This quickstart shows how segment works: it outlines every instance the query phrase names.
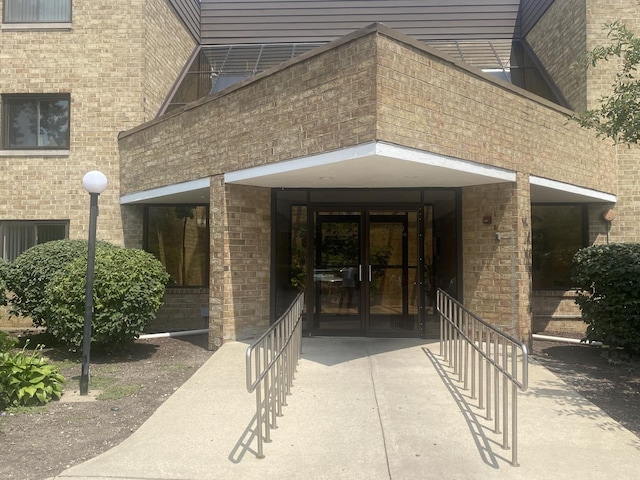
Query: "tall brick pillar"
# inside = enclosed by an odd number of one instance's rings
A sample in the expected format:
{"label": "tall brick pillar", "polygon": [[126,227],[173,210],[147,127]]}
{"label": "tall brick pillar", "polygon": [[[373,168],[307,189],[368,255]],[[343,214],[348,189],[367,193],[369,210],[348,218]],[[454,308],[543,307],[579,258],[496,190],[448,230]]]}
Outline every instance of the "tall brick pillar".
{"label": "tall brick pillar", "polygon": [[515,183],[504,183],[467,187],[463,189],[462,205],[464,305],[486,321],[521,340],[529,341],[531,326],[531,313],[530,309],[531,295],[530,265],[531,251],[530,206],[529,184],[527,175],[518,174]]}
{"label": "tall brick pillar", "polygon": [[210,348],[216,348],[226,341],[247,339],[262,333],[269,326],[270,312],[270,242],[271,236],[270,189],[224,183],[224,176],[212,177],[210,199],[210,239],[209,342]]}
{"label": "tall brick pillar", "polygon": [[209,290],[209,349],[216,349],[222,345],[223,337],[224,305],[224,278],[226,243],[226,196],[224,176],[219,175],[211,178],[210,191],[210,267]]}

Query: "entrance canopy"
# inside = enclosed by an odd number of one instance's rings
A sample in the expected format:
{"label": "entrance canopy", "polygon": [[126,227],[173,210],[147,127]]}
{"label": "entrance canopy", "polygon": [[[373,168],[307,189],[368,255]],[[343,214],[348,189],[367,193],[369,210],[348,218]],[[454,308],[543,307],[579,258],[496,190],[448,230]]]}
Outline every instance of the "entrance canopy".
{"label": "entrance canopy", "polygon": [[506,182],[514,182],[516,177],[515,172],[499,168],[381,142],[373,142],[365,144],[302,158],[255,167],[225,174],[225,182],[256,186],[278,188],[380,188],[425,187],[455,187]]}

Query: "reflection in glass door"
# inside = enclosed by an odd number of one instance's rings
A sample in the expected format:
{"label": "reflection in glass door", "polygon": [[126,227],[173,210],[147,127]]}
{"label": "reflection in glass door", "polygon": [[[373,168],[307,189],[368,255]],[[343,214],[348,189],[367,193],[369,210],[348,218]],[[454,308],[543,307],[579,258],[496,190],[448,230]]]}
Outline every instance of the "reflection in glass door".
{"label": "reflection in glass door", "polygon": [[362,267],[361,230],[361,212],[317,212],[315,218],[315,249],[313,274],[314,294],[314,329],[329,332],[357,334],[362,329],[361,307],[361,271]]}
{"label": "reflection in glass door", "polygon": [[418,266],[418,212],[404,210],[402,211],[369,211],[368,216],[367,242],[368,270],[368,296],[367,335],[397,335],[406,336],[412,332],[419,334],[419,315],[418,294],[420,282]]}
{"label": "reflection in glass door", "polygon": [[316,211],[314,215],[315,229],[313,263],[314,304],[313,329],[317,334],[344,334],[374,336],[420,336],[420,308],[419,304],[421,280],[419,230],[420,208],[388,211],[368,209],[343,211]]}

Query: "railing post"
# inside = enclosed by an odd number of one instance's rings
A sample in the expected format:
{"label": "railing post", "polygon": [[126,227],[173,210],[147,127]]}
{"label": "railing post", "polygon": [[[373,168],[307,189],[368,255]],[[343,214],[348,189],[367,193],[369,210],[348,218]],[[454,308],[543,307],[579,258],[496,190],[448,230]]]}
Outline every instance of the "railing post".
{"label": "railing post", "polygon": [[286,405],[286,398],[290,391],[301,349],[301,319],[304,301],[304,296],[300,294],[284,315],[253,343],[247,348],[246,357],[246,382],[249,393],[255,391],[256,399],[256,418],[257,458],[264,458],[263,443],[271,441],[270,434],[270,428],[277,428],[277,417],[282,415],[282,405]]}
{"label": "railing post", "polygon": [[[512,457],[511,462],[513,466],[518,466],[517,455],[517,414],[517,390],[527,391],[528,383],[528,354],[526,345],[483,321],[474,315],[446,293],[438,289],[437,306],[440,319],[440,354],[453,372],[465,390],[469,388],[469,368],[471,368],[471,398],[476,398],[476,372],[478,376],[478,393],[479,409],[486,409],[486,420],[494,422],[494,432],[498,434],[502,433],[502,448],[509,449],[509,423],[511,428]],[[511,422],[509,422],[509,381],[511,385]],[[519,359],[522,366],[522,378],[519,380]],[[500,392],[500,382],[502,382],[502,396]],[[502,400],[502,412],[499,406]],[[479,360],[476,364],[476,354]]]}

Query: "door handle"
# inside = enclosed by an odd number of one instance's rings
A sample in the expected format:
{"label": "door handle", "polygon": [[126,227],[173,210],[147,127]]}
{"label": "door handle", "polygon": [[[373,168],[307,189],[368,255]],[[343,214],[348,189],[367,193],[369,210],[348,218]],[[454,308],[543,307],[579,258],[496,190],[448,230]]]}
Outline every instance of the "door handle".
{"label": "door handle", "polygon": [[370,264],[368,267],[368,272],[369,282],[373,281],[372,280],[372,267]]}
{"label": "door handle", "polygon": [[359,265],[358,268],[358,278],[359,282],[362,282],[362,265]]}

